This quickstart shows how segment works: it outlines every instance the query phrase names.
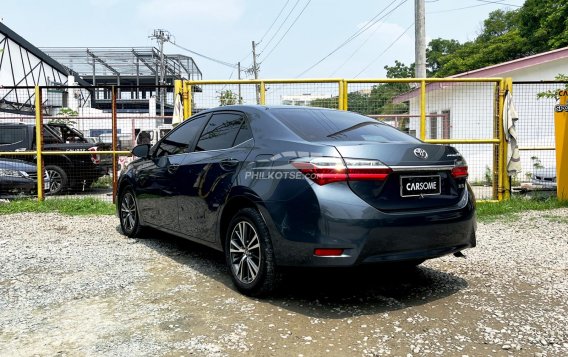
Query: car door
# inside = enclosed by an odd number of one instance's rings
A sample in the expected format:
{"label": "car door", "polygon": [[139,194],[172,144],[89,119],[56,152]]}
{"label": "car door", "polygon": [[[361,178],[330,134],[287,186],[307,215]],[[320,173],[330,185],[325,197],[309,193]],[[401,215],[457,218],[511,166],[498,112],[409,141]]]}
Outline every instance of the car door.
{"label": "car door", "polygon": [[185,184],[181,187],[179,199],[180,205],[179,217],[180,227],[183,233],[192,237],[212,242],[215,238],[217,217],[219,208],[226,199],[237,173],[253,146],[251,130],[245,115],[239,112],[232,112],[228,111],[213,114],[204,128],[196,144],[193,152],[187,155],[186,160],[183,165]]}
{"label": "car door", "polygon": [[179,231],[178,210],[179,208],[177,198],[180,186],[184,184],[183,171],[179,170],[201,130],[208,116],[202,115],[181,124],[173,130],[154,147],[150,158],[139,164],[137,175],[137,193],[139,208],[144,221],[149,224],[165,228],[172,231]]}

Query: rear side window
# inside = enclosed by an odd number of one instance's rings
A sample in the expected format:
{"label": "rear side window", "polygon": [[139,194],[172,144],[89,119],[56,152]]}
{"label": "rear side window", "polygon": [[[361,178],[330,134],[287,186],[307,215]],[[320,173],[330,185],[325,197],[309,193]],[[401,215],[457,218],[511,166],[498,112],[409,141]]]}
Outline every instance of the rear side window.
{"label": "rear side window", "polygon": [[408,142],[415,143],[420,141],[415,138],[401,132],[393,127],[377,122],[377,121],[361,115],[349,112],[341,111],[286,108],[270,110],[273,115],[296,134],[305,140],[310,142],[335,140],[336,141],[354,141],[389,142]]}
{"label": "rear side window", "polygon": [[205,127],[196,146],[195,151],[201,151],[225,149],[232,147],[234,143],[240,128],[243,121],[242,115],[234,113],[219,113],[213,115]]}
{"label": "rear side window", "polygon": [[189,121],[182,124],[161,141],[156,150],[156,156],[171,155],[189,152],[189,147],[199,132],[207,116],[203,115],[204,116],[197,117]]}
{"label": "rear side window", "polygon": [[23,143],[26,135],[26,127],[0,127],[0,145],[9,145],[14,144]]}

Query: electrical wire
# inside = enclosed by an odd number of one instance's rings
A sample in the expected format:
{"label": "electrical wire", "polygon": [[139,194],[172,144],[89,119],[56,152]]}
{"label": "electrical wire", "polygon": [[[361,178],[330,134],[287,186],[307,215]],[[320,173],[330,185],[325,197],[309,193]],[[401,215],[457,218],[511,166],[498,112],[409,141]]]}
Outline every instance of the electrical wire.
{"label": "electrical wire", "polygon": [[386,14],[381,17],[378,17],[382,14],[393,4],[398,0],[393,0],[390,4],[373,17],[367,24],[353,34],[328,54],[322,58],[314,64],[295,77],[300,77],[321,63],[335,53],[340,49],[359,36],[379,21],[383,19],[389,15],[409,0],[404,0]]}
{"label": "electrical wire", "polygon": [[493,1],[487,0],[476,0],[476,1],[485,3],[490,4],[494,4],[510,6],[519,8],[523,6],[518,5],[505,3],[503,1],[505,0],[497,0]]}
{"label": "electrical wire", "polygon": [[480,4],[463,7],[445,10],[430,12],[426,13],[429,14],[436,14],[447,13],[457,11],[484,6],[494,4],[510,6],[517,7],[522,7],[520,6],[511,4],[503,3],[499,1],[492,1],[478,0],[477,1],[482,3]]}
{"label": "electrical wire", "polygon": [[261,38],[259,42],[258,42],[259,44],[262,43],[262,42],[266,36],[270,31],[274,25],[280,17],[284,10],[287,6],[290,1],[291,0],[287,0],[286,2],[280,11],[277,16],[269,27],[268,29]]}
{"label": "electrical wire", "polygon": [[290,16],[297,6],[300,1],[301,0],[297,0],[293,7],[292,8],[288,13],[287,15],[278,28],[273,34],[266,45],[265,45],[263,50],[259,53],[259,55],[267,48],[277,35],[281,29],[282,27],[287,21]]}
{"label": "electrical wire", "polygon": [[329,77],[332,77],[351,60],[358,51],[367,43],[382,26],[385,23],[381,22],[378,26],[376,26],[374,30],[372,32],[363,43],[356,48],[346,60],[329,75]]}
{"label": "electrical wire", "polygon": [[365,71],[381,57],[397,42],[414,26],[414,23],[413,23],[405,29],[391,44],[387,47],[376,57],[364,68],[358,73],[356,74],[354,78],[356,78],[362,73]]}
{"label": "electrical wire", "polygon": [[173,42],[169,42],[173,45],[181,49],[191,53],[195,55],[209,60],[228,67],[233,68],[237,68],[237,65],[224,61],[213,58],[209,56],[204,55],[186,48]]}
{"label": "electrical wire", "polygon": [[296,17],[292,23],[276,44],[269,52],[260,63],[264,62],[273,52],[278,46],[282,41],[284,38],[295,24],[304,12],[312,0],[308,0],[307,2],[300,12]]}

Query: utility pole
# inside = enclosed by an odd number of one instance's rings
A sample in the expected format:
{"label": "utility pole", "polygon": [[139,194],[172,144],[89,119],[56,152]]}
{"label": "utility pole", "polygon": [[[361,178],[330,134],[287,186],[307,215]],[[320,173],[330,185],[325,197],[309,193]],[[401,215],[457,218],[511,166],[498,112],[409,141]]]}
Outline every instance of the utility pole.
{"label": "utility pole", "polygon": [[[252,41],[252,45],[253,63],[253,67],[252,69],[254,74],[254,78],[258,80],[258,73],[259,69],[257,63],[256,46],[255,41]],[[260,89],[259,85],[256,85],[256,98],[257,104],[260,104]]]}
{"label": "utility pole", "polygon": [[[241,86],[239,82],[238,87],[238,104],[242,104],[241,95]],[[241,78],[241,64],[239,61],[237,65],[238,73],[238,79],[240,82]]]}
{"label": "utility pole", "polygon": [[415,78],[426,78],[426,51],[425,28],[425,5],[424,0],[415,0]]}
{"label": "utility pole", "polygon": [[[164,42],[170,41],[171,35],[167,30],[159,29],[155,29],[152,36],[148,36],[153,39],[156,39],[159,45],[160,59],[160,63],[159,84],[163,87],[165,84],[165,68],[166,70],[165,62],[165,58],[163,48]],[[166,95],[165,88],[159,88],[160,111],[162,118],[165,114],[165,99]]]}

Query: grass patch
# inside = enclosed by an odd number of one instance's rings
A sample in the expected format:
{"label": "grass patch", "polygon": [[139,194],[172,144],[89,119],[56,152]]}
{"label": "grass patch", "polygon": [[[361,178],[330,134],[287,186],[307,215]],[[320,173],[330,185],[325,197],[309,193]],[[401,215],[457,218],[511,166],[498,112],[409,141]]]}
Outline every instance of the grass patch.
{"label": "grass patch", "polygon": [[477,202],[477,216],[479,221],[488,222],[505,219],[510,220],[515,219],[516,215],[525,211],[534,210],[547,210],[568,207],[568,201],[560,201],[555,198],[524,198],[514,197],[509,200],[503,201],[498,203],[494,202]]}
{"label": "grass patch", "polygon": [[111,203],[92,198],[73,199],[69,198],[55,198],[39,202],[34,199],[26,199],[16,200],[6,203],[0,203],[0,215],[5,214],[10,214],[26,212],[56,212],[68,215],[113,215],[115,212],[115,206]]}
{"label": "grass patch", "polygon": [[94,188],[112,188],[113,182],[112,177],[109,175],[105,175],[101,177],[100,177],[95,181],[92,183],[91,187]]}

